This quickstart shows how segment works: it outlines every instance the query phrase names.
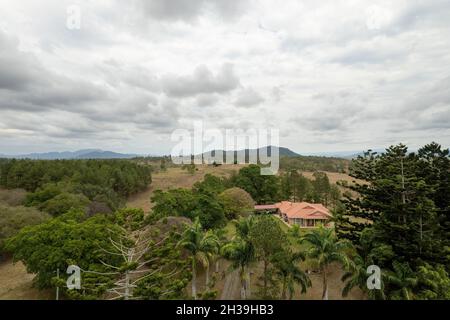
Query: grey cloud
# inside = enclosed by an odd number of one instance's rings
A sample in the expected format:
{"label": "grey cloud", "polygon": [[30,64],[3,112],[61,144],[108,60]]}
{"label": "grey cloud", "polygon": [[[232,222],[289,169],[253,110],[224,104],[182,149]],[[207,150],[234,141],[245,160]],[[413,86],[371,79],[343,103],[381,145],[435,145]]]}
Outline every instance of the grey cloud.
{"label": "grey cloud", "polygon": [[239,79],[234,72],[233,65],[226,63],[221,68],[215,76],[206,66],[200,66],[195,69],[193,75],[185,76],[169,75],[162,77],[162,86],[165,93],[169,96],[179,98],[184,97],[195,96],[199,94],[217,93],[222,94],[232,91],[238,87],[240,83]]}
{"label": "grey cloud", "polygon": [[303,115],[295,118],[290,122],[299,125],[303,128],[316,132],[324,132],[347,131],[357,122],[362,122],[367,102],[365,98],[356,93],[352,93],[344,90],[340,90],[335,92],[325,92],[314,94],[311,99],[318,101],[320,103],[316,107],[312,107],[302,111]]}
{"label": "grey cloud", "polygon": [[145,68],[138,66],[133,66],[125,65],[113,59],[109,59],[104,61],[98,68],[110,85],[115,86],[121,84],[138,88],[143,89],[150,92],[157,93],[161,91],[160,79],[153,73]]}
{"label": "grey cloud", "polygon": [[258,105],[265,101],[265,99],[257,92],[252,88],[248,88],[243,90],[239,93],[237,98],[235,102],[235,105],[239,107],[253,107]]}
{"label": "grey cloud", "polygon": [[190,22],[195,21],[200,16],[208,12],[211,12],[223,18],[228,19],[239,16],[246,9],[247,0],[166,0],[137,0],[138,8],[142,8],[151,18],[159,20],[176,21],[181,21]]}
{"label": "grey cloud", "polygon": [[450,13],[450,3],[446,0],[436,0],[430,1],[418,0],[408,1],[408,6],[399,16],[395,22],[394,27],[395,30],[410,30],[418,27],[421,25],[428,25],[448,27],[448,21]]}
{"label": "grey cloud", "polygon": [[447,77],[434,83],[428,87],[423,88],[405,101],[396,111],[395,118],[401,119],[396,127],[391,129],[395,131],[407,130],[436,129],[450,129],[450,77]]}
{"label": "grey cloud", "polygon": [[74,110],[81,108],[83,103],[90,102],[100,99],[104,99],[107,95],[105,91],[93,84],[88,82],[69,78],[69,77],[53,73],[42,66],[40,62],[31,53],[23,52],[18,49],[18,42],[0,31],[0,109],[26,110],[33,111],[42,111],[50,108],[54,108]]}
{"label": "grey cloud", "polygon": [[219,100],[218,96],[215,94],[201,94],[203,95],[199,95],[196,99],[196,104],[201,107],[209,107],[213,106],[217,104]]}
{"label": "grey cloud", "polygon": [[19,51],[18,48],[19,43],[18,40],[8,36],[0,30],[0,89],[15,90],[23,90],[38,77],[43,76],[40,65],[33,55]]}

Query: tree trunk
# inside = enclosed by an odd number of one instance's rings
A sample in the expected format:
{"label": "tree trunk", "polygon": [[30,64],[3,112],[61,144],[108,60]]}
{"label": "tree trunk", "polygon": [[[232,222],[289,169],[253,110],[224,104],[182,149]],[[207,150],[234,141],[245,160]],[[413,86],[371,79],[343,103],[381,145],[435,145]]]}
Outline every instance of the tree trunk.
{"label": "tree trunk", "polygon": [[196,266],[195,259],[193,259],[192,262],[192,295],[195,300],[197,299],[196,281]]}
{"label": "tree trunk", "polygon": [[[403,159],[401,159],[401,169],[402,187],[402,194],[401,192],[402,198],[402,204],[405,205],[406,203],[405,187],[405,183],[404,170]],[[406,215],[407,214],[403,213],[403,223],[406,224]],[[404,211],[405,208],[401,209]]]}
{"label": "tree trunk", "polygon": [[419,254],[422,255],[422,249],[423,233],[423,215],[421,211],[420,216],[420,239],[419,250]]}
{"label": "tree trunk", "polygon": [[323,291],[322,300],[328,300],[328,291],[327,274],[327,270],[325,267],[322,269],[323,275]]}
{"label": "tree trunk", "polygon": [[209,287],[210,278],[209,280],[210,267],[209,262],[206,267],[206,280],[205,284],[208,289]]}
{"label": "tree trunk", "polygon": [[217,259],[215,263],[215,272],[218,273],[219,272],[220,260],[221,259]]}
{"label": "tree trunk", "polygon": [[268,264],[267,260],[264,260],[264,269],[263,286],[263,293],[265,299],[267,295],[267,270]]}
{"label": "tree trunk", "polygon": [[241,286],[240,290],[240,294],[241,300],[246,300],[246,286],[245,271],[245,267],[243,266],[242,265],[239,269],[239,278]]}
{"label": "tree trunk", "polygon": [[281,298],[282,300],[286,300],[286,285],[287,279],[285,276],[283,279],[282,289]]}
{"label": "tree trunk", "polygon": [[130,282],[129,273],[130,272],[126,271],[125,276],[125,289],[124,300],[129,300],[129,289],[130,285],[129,280]]}
{"label": "tree trunk", "polygon": [[250,298],[251,296],[251,275],[249,269],[247,272],[247,280],[246,278],[247,284],[247,298]]}

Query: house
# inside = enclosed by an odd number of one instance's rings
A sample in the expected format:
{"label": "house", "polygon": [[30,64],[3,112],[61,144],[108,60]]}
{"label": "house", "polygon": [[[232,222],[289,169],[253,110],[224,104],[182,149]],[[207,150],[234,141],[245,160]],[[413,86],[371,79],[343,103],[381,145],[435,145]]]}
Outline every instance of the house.
{"label": "house", "polygon": [[332,216],[328,209],[321,204],[315,204],[304,202],[298,202],[282,201],[282,202],[270,205],[256,205],[254,209],[257,211],[263,211],[276,213],[285,221],[291,225],[298,225],[302,228],[313,228],[321,224],[326,226],[330,226],[330,220]]}

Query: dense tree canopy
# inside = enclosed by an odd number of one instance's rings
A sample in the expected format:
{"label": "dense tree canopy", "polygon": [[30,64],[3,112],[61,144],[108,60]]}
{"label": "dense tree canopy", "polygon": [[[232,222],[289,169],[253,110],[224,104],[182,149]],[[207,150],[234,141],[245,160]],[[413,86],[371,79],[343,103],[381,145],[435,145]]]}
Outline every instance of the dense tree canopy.
{"label": "dense tree canopy", "polygon": [[153,214],[159,217],[176,216],[182,216],[187,217],[193,220],[198,217],[202,226],[206,229],[223,227],[226,221],[224,209],[215,194],[196,192],[195,190],[183,189],[173,189],[166,191],[156,191],[150,200],[155,204],[153,208]]}
{"label": "dense tree canopy", "polygon": [[40,224],[23,228],[18,234],[7,241],[6,250],[13,252],[14,261],[21,260],[25,265],[28,272],[36,274],[35,282],[39,288],[52,288],[57,269],[64,271],[69,265],[74,264],[85,270],[105,271],[104,267],[100,261],[111,264],[115,263],[116,256],[110,255],[101,249],[114,251],[109,239],[111,230],[119,231],[118,227],[102,216],[97,216],[87,219],[83,212],[73,210],[61,216]]}
{"label": "dense tree canopy", "polygon": [[228,219],[235,219],[241,216],[245,216],[250,214],[254,211],[254,207],[255,203],[249,194],[245,190],[238,188],[234,187],[224,191],[218,196],[219,200],[222,205],[224,209],[225,214]]}
{"label": "dense tree canopy", "polygon": [[250,166],[242,168],[239,173],[231,178],[231,184],[248,192],[255,201],[256,203],[260,204],[273,203],[281,200],[280,183],[279,179],[275,176],[271,175],[261,175],[261,167],[254,165],[250,165]]}
{"label": "dense tree canopy", "polygon": [[20,207],[12,207],[0,204],[0,257],[2,251],[5,240],[16,235],[21,229],[25,227],[39,224],[51,218],[46,214],[41,212],[34,208]]}
{"label": "dense tree canopy", "polygon": [[107,205],[110,209],[114,210],[121,206],[125,198],[146,188],[151,181],[150,167],[140,165],[128,160],[59,160],[49,161],[4,159],[0,161],[0,186],[10,189],[15,188],[22,188],[30,192],[26,201],[26,205],[35,206],[54,215],[64,214],[69,208],[86,208],[91,201]]}
{"label": "dense tree canopy", "polygon": [[[408,153],[407,147],[402,144],[388,148],[385,153],[379,154],[370,151],[354,160],[351,167],[351,176],[367,181],[350,187],[358,196],[345,199],[345,210],[337,216],[336,225],[339,237],[351,239],[356,246],[360,257],[368,263],[373,262],[385,270],[384,297],[410,299],[424,296],[418,283],[418,273],[432,269],[429,274],[435,277],[437,282],[446,283],[445,279],[450,266],[448,250],[450,238],[449,230],[450,194],[449,190],[450,170],[449,152],[435,142],[420,148],[417,153]],[[370,239],[370,246],[367,245],[367,235]],[[447,272],[442,272],[444,267]]]}

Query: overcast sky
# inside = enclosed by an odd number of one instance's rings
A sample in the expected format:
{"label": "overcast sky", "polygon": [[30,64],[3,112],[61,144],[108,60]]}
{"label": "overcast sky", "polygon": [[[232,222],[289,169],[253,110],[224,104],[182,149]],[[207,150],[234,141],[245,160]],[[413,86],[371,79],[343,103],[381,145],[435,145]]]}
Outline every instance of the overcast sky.
{"label": "overcast sky", "polygon": [[[121,152],[148,154],[168,153],[171,148],[170,136],[174,129],[191,128],[194,120],[203,120],[206,127],[223,129],[276,128],[280,129],[280,144],[301,153],[363,150],[403,142],[414,148],[434,140],[448,147],[450,143],[450,0],[341,1],[177,0],[104,0],[100,1],[64,0],[0,0],[1,13],[0,26],[0,153],[6,154],[98,148]],[[81,26],[80,30],[67,28],[68,7],[74,4],[81,8]]]}

